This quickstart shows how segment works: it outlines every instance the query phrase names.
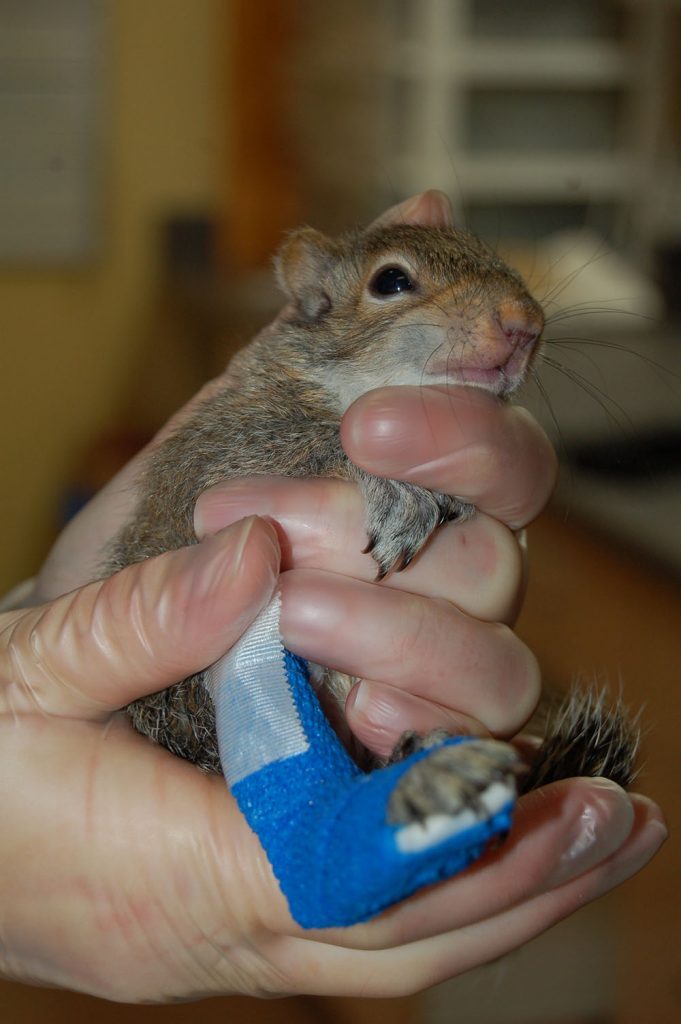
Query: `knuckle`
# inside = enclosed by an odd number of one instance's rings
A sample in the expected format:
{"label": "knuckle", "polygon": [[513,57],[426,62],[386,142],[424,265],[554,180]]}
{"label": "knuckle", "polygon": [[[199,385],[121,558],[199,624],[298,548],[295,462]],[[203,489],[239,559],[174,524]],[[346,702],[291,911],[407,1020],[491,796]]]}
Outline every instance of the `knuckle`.
{"label": "knuckle", "polygon": [[447,611],[447,603],[438,599],[427,600],[415,596],[407,600],[409,605],[402,608],[402,623],[408,627],[403,628],[398,635],[397,647],[395,653],[397,663],[407,666],[415,665],[420,666],[424,664],[424,658],[442,642],[437,635],[442,631],[437,629],[442,610]]}
{"label": "knuckle", "polygon": [[0,670],[4,685],[4,709],[17,713],[48,713],[43,692],[44,688],[40,683],[40,677],[44,675],[46,666],[41,637],[41,613],[31,612],[12,617],[3,629],[0,639],[2,646]]}

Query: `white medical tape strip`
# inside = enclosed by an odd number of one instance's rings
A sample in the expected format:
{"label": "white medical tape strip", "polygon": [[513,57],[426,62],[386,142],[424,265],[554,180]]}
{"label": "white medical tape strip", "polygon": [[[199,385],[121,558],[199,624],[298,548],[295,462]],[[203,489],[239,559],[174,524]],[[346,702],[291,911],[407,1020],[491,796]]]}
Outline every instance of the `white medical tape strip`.
{"label": "white medical tape strip", "polygon": [[232,785],[268,764],[305,752],[309,747],[286,675],[283,646],[279,626],[281,598],[278,592],[235,645],[207,671],[206,685],[215,705],[217,731],[223,771],[228,783]]}

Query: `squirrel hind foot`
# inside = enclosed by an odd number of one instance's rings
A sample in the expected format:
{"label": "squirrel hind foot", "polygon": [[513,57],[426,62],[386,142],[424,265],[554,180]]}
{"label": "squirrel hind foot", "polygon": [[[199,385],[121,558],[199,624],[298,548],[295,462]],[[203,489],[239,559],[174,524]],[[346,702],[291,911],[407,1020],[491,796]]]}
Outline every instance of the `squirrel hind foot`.
{"label": "squirrel hind foot", "polygon": [[605,777],[626,789],[632,784],[637,774],[636,760],[641,738],[640,714],[632,715],[620,696],[612,701],[606,688],[600,688],[595,685],[585,688],[574,685],[564,697],[547,710],[541,744],[527,774],[520,782],[521,793],[564,779],[576,777]]}
{"label": "squirrel hind foot", "polygon": [[[415,761],[401,777],[391,795],[387,806],[387,822],[397,826],[424,825],[429,821],[433,824],[444,818],[453,819],[467,814],[460,822],[490,819],[501,807],[494,802],[508,803],[515,795],[518,754],[512,746],[493,739],[467,739],[462,742],[447,742],[441,729],[421,738],[408,733],[396,756],[398,760],[405,755],[425,751],[428,755]],[[424,836],[424,842],[427,846],[431,840]]]}

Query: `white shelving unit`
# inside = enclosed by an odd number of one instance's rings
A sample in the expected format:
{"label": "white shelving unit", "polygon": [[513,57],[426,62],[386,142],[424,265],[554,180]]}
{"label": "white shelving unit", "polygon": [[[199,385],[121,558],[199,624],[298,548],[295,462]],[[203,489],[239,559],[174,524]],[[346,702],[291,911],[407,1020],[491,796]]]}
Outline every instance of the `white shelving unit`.
{"label": "white shelving unit", "polygon": [[310,216],[336,231],[352,217],[361,222],[383,204],[428,187],[440,187],[454,199],[462,219],[485,238],[532,245],[553,232],[588,226],[644,266],[657,241],[681,238],[681,181],[671,84],[678,61],[675,46],[677,0],[401,0],[346,0],[343,4],[326,5],[307,0],[305,42],[296,64],[300,87],[292,107],[292,123],[299,135],[312,198]]}
{"label": "white shelving unit", "polygon": [[650,142],[655,136],[661,85],[655,71],[662,27],[658,3],[635,4],[617,0],[518,0],[512,4],[487,0],[381,0],[384,45],[378,51],[385,115],[381,127],[381,159],[389,170],[392,194],[405,195],[429,185],[441,188],[457,200],[474,229],[485,235],[485,213],[501,235],[513,235],[524,222],[532,240],[551,230],[592,222],[610,234],[624,221],[642,236],[650,205],[646,191],[651,185]]}

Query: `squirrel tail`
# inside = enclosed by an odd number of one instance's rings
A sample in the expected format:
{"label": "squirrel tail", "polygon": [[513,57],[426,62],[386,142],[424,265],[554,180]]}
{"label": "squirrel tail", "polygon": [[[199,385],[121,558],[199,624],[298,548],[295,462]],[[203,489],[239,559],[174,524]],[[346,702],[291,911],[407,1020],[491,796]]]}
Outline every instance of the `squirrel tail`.
{"label": "squirrel tail", "polygon": [[582,776],[607,778],[628,789],[637,774],[635,764],[641,736],[640,714],[632,715],[620,697],[612,701],[607,690],[594,685],[585,688],[575,685],[561,698],[548,696],[540,712],[544,724],[540,731],[541,743],[527,774],[520,782],[521,793],[562,779]]}

